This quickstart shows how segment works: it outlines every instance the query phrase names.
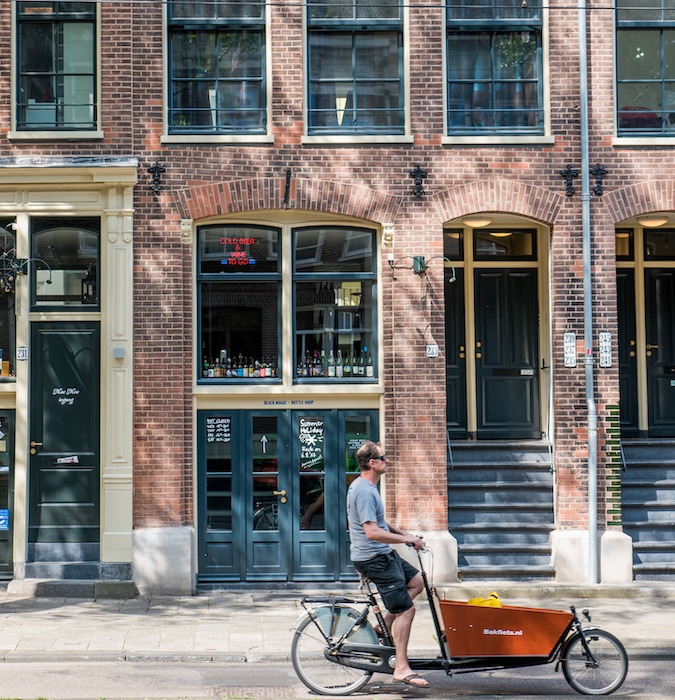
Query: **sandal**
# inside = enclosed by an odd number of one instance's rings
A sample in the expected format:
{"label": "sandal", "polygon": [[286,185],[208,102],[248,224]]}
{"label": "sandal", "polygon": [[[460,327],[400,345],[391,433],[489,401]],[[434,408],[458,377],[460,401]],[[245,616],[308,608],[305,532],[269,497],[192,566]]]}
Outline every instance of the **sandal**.
{"label": "sandal", "polygon": [[[417,688],[424,689],[430,687],[430,685],[428,681],[418,674],[412,673],[405,677],[400,679],[394,679],[395,682],[403,683],[411,686]],[[415,681],[421,681],[419,682],[413,682]]]}

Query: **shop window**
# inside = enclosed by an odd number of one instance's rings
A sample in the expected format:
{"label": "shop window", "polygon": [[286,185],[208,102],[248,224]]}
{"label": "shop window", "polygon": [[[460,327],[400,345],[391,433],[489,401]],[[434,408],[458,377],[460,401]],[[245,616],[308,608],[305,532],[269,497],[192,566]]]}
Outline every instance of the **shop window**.
{"label": "shop window", "polygon": [[198,296],[201,345],[200,370],[201,382],[224,381],[233,382],[278,380],[280,376],[279,344],[281,304],[281,271],[279,249],[280,232],[277,228],[239,225],[213,225],[198,229]]}
{"label": "shop window", "polygon": [[633,2],[629,0],[619,0],[617,7],[616,38],[617,114],[618,132],[619,136],[649,136],[672,135],[675,131],[675,29],[673,25],[675,10],[670,0],[655,0],[646,4]]}
{"label": "shop window", "polygon": [[447,5],[447,127],[449,135],[513,135],[544,134],[544,124],[542,76],[542,26],[541,3],[536,1],[524,3],[519,0],[490,0],[478,3],[463,0]]}
{"label": "shop window", "polygon": [[18,61],[17,91],[18,97],[16,116],[18,130],[92,130],[96,128],[97,116],[96,91],[96,2],[36,2],[17,2],[17,31]]}
{"label": "shop window", "polygon": [[403,35],[402,6],[400,0],[381,0],[375,4],[356,0],[346,0],[337,3],[332,0],[308,0],[308,134],[377,134],[396,135],[404,133],[405,123],[403,83]]}
{"label": "shop window", "polygon": [[174,0],[168,3],[169,29],[169,83],[168,128],[170,134],[265,134],[267,118],[265,74],[265,2],[232,2],[228,0],[211,0],[203,2],[185,2]]}
{"label": "shop window", "polygon": [[31,278],[31,308],[44,310],[52,306],[56,310],[73,309],[93,311],[100,307],[98,274],[100,267],[100,220],[96,218],[32,218],[31,223],[31,255],[27,263]]}
{"label": "shop window", "polygon": [[[374,347],[376,275],[374,267],[375,232],[366,229],[335,227],[313,227],[293,230],[294,272],[295,343],[295,381],[338,380],[374,380],[376,376],[375,365],[376,352]],[[313,247],[319,252],[310,262],[303,253]]]}
{"label": "shop window", "polygon": [[20,271],[20,262],[16,258],[16,239],[14,231],[14,219],[0,219],[0,381],[14,381],[14,359],[16,355],[15,339],[16,335],[15,297],[16,278]]}

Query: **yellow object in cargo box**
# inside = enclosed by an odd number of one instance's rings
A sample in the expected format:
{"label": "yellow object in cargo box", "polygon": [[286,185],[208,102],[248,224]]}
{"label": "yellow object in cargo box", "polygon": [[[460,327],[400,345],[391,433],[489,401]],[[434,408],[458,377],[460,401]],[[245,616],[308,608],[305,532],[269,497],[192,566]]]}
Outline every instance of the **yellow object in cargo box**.
{"label": "yellow object in cargo box", "polygon": [[501,608],[502,606],[501,600],[499,595],[495,592],[491,592],[487,597],[476,597],[468,600],[466,605],[477,606],[490,607]]}
{"label": "yellow object in cargo box", "polygon": [[5,361],[3,360],[1,365],[1,369],[0,376],[6,377],[10,376],[10,365],[9,361]]}

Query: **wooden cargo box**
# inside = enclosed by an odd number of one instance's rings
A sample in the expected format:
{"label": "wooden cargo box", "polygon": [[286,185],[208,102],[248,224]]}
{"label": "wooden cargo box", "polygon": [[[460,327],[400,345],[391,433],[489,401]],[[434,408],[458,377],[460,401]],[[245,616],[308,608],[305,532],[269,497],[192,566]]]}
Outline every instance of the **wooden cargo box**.
{"label": "wooden cargo box", "polygon": [[440,600],[440,608],[452,658],[470,657],[519,656],[548,657],[551,652],[573,619],[571,612],[515,606],[489,607],[470,605],[464,602]]}

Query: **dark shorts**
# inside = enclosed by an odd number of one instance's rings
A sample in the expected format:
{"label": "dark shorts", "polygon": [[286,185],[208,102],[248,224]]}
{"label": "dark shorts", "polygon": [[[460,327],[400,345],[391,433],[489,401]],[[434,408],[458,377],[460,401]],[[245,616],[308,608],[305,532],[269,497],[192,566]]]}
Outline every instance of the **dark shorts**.
{"label": "dark shorts", "polygon": [[370,580],[376,585],[381,596],[385,607],[391,614],[400,614],[411,608],[413,603],[407,590],[407,585],[410,580],[419,573],[417,569],[401,558],[396,552],[393,551],[387,554],[381,554],[365,561],[352,562],[357,571]]}

